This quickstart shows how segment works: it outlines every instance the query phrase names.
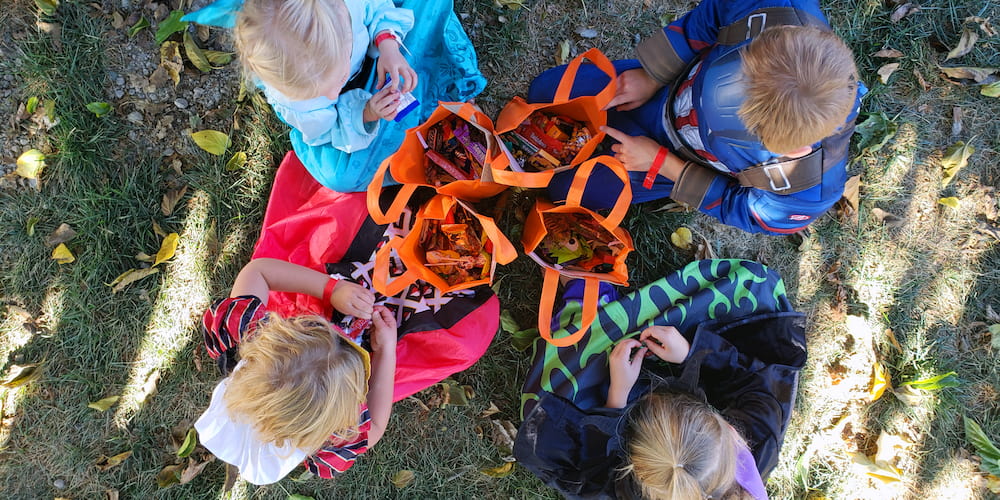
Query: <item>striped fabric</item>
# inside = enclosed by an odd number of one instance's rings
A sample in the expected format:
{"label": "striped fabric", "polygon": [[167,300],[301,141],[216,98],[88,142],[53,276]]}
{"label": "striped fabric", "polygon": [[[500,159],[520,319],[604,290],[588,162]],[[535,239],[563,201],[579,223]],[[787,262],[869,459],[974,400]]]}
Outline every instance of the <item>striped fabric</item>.
{"label": "striped fabric", "polygon": [[[264,318],[267,312],[266,308],[258,297],[248,295],[221,299],[214,302],[204,314],[202,327],[206,348],[210,357],[216,360],[224,359],[247,337],[253,334],[259,321]],[[352,466],[357,458],[368,450],[368,433],[371,427],[371,420],[367,406],[363,404],[359,409],[359,423],[358,434],[351,439],[344,439],[332,434],[328,441],[314,454],[306,458],[303,464],[310,472],[320,477],[329,479],[344,472]]]}

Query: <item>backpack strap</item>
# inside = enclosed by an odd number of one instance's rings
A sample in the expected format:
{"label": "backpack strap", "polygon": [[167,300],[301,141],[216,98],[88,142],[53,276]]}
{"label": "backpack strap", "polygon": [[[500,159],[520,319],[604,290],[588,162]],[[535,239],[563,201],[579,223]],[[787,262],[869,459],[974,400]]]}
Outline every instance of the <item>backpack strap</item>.
{"label": "backpack strap", "polygon": [[785,25],[802,26],[814,26],[829,32],[830,27],[818,18],[802,10],[786,6],[784,7],[768,7],[755,10],[746,16],[720,29],[717,38],[717,45],[737,45],[755,37],[768,27]]}

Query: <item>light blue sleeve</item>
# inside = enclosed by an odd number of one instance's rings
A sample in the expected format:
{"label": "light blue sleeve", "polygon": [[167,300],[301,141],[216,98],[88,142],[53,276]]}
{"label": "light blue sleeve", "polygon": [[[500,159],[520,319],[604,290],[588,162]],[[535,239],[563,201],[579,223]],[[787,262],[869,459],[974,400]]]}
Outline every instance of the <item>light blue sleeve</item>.
{"label": "light blue sleeve", "polygon": [[289,100],[274,90],[264,86],[265,94],[279,118],[290,126],[300,131],[306,144],[312,146],[329,145],[348,153],[367,148],[375,138],[380,128],[380,120],[365,124],[363,117],[364,108],[372,94],[362,89],[355,89],[341,94],[336,101],[323,97],[300,101]]}
{"label": "light blue sleeve", "polygon": [[366,3],[364,24],[368,28],[370,39],[374,41],[375,35],[380,32],[388,30],[396,33],[403,39],[414,25],[414,18],[413,11],[406,9],[396,7],[391,0],[371,0]]}

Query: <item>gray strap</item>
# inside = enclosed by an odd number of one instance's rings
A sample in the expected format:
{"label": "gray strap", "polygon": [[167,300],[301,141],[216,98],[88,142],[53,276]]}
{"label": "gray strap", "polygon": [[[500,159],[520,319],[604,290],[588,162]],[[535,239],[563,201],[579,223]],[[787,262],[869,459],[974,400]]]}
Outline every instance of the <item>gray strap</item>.
{"label": "gray strap", "polygon": [[730,24],[720,29],[717,38],[717,45],[737,45],[757,36],[767,27],[786,25],[801,26],[814,26],[826,30],[831,30],[828,25],[814,16],[804,11],[790,7],[770,7],[755,10],[745,17]]}
{"label": "gray strap", "polygon": [[667,38],[666,33],[662,29],[643,41],[636,48],[636,53],[641,65],[652,78],[665,85],[669,85],[679,77],[687,65],[680,57]]}

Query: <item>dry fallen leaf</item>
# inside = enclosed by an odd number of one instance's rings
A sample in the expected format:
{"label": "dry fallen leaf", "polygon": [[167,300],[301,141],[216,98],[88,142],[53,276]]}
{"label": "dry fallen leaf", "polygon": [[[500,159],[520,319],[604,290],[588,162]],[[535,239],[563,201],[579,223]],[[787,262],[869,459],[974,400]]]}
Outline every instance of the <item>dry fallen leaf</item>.
{"label": "dry fallen leaf", "polygon": [[987,36],[991,37],[996,35],[997,33],[991,24],[989,19],[976,16],[969,16],[964,19],[964,23],[977,23],[979,27],[984,33]]}
{"label": "dry fallen leaf", "polygon": [[891,22],[895,24],[904,18],[920,10],[920,6],[916,4],[912,3],[905,3],[894,10],[890,17]]}
{"label": "dry fallen leaf", "polygon": [[891,378],[883,364],[877,361],[873,366],[873,373],[872,384],[869,393],[869,401],[877,401],[884,393],[886,389],[891,389]]}
{"label": "dry fallen leaf", "polygon": [[505,477],[509,475],[513,472],[514,462],[506,462],[496,467],[490,468],[485,468],[481,469],[481,472],[486,475],[491,477],[500,478]]}
{"label": "dry fallen leaf", "polygon": [[962,66],[958,67],[941,67],[937,67],[948,77],[955,80],[972,80],[977,83],[984,84],[991,83],[997,80],[996,74],[999,70],[997,68],[975,67]]}
{"label": "dry fallen leaf", "polygon": [[901,481],[902,479],[902,471],[894,466],[887,464],[879,464],[872,461],[869,457],[862,453],[856,452],[847,453],[853,464],[867,476],[877,480],[884,484],[888,484]]}
{"label": "dry fallen leaf", "polygon": [[860,183],[861,175],[856,175],[849,178],[846,183],[842,197],[849,204],[852,209],[857,210],[859,205],[859,201]]}
{"label": "dry fallen leaf", "polygon": [[178,201],[183,197],[189,187],[185,185],[180,188],[170,190],[165,193],[161,202],[161,212],[166,216],[171,215]]}
{"label": "dry fallen leaf", "polygon": [[37,179],[39,175],[45,166],[45,155],[37,149],[30,149],[19,156],[16,161],[16,168],[15,173],[23,178],[30,179]]}
{"label": "dry fallen leaf", "polygon": [[500,411],[496,404],[491,401],[490,403],[490,407],[479,414],[479,417],[488,417],[495,414],[499,413]]}
{"label": "dry fallen leaf", "polygon": [[960,204],[960,200],[956,197],[946,197],[938,199],[939,204],[955,209],[959,208]]}
{"label": "dry fallen leaf", "polygon": [[951,133],[953,136],[957,136],[962,132],[963,126],[964,110],[959,106],[953,106],[953,121]]}
{"label": "dry fallen leaf", "polygon": [[880,78],[880,80],[883,84],[887,84],[890,77],[899,67],[901,63],[888,63],[879,68],[877,72]]}
{"label": "dry fallen leaf", "polygon": [[95,464],[99,471],[105,471],[111,468],[118,466],[132,454],[131,450],[109,457],[102,455]]}
{"label": "dry fallen leaf", "polygon": [[239,169],[243,167],[247,161],[247,154],[242,151],[237,151],[227,162],[225,167],[227,171],[234,171]]}
{"label": "dry fallen leaf", "polygon": [[398,489],[402,489],[410,485],[415,479],[415,475],[413,471],[409,470],[400,470],[393,475],[391,479],[391,483]]}
{"label": "dry fallen leaf", "polygon": [[979,36],[977,32],[969,28],[965,28],[962,34],[959,42],[957,46],[949,52],[945,59],[946,60],[960,57],[966,55],[974,48],[975,44],[978,40]]}
{"label": "dry fallen leaf", "polygon": [[141,279],[159,272],[159,268],[153,267],[142,269],[131,269],[123,273],[117,277],[108,285],[112,287],[112,293],[117,293],[121,291],[129,285]]}
{"label": "dry fallen leaf", "polygon": [[188,465],[181,473],[179,479],[179,484],[186,484],[192,480],[201,473],[206,466],[211,462],[214,461],[214,457],[210,455],[208,460],[200,462],[192,458],[188,458]]}
{"label": "dry fallen leaf", "polygon": [[923,76],[917,68],[914,68],[912,71],[919,84],[924,91],[927,91],[931,89],[931,87],[926,81]]}
{"label": "dry fallen leaf", "polygon": [[120,396],[110,396],[88,404],[88,407],[97,410],[98,412],[102,412],[106,411],[117,402],[120,398]]}
{"label": "dry fallen leaf", "polygon": [[167,234],[158,223],[156,220],[152,220],[152,228],[155,234],[161,237],[165,237],[168,235]]}
{"label": "dry fallen leaf", "polygon": [[967,165],[969,157],[976,151],[973,146],[965,144],[962,140],[952,145],[943,153],[943,157],[941,163],[943,170],[943,175],[941,183],[942,188],[946,187],[954,178],[957,173]]}
{"label": "dry fallen leaf", "polygon": [[898,50],[890,48],[886,48],[875,52],[877,53],[872,54],[872,57],[887,58],[899,58],[905,56],[902,52]]}
{"label": "dry fallen leaf", "polygon": [[164,69],[174,83],[174,87],[178,85],[180,80],[180,74],[183,70],[183,61],[180,52],[179,43],[174,41],[169,41],[164,43],[160,47],[161,60],[160,67]]}
{"label": "dry fallen leaf", "polygon": [[10,365],[8,372],[3,381],[0,385],[9,388],[16,388],[24,385],[38,379],[42,374],[44,363],[44,362],[35,363],[24,365]]}
{"label": "dry fallen leaf", "polygon": [[689,228],[684,227],[680,227],[671,234],[670,239],[673,244],[679,248],[685,250],[689,249],[693,241],[693,236]]}
{"label": "dry fallen leaf", "polygon": [[75,257],[66,245],[61,243],[52,251],[51,258],[61,265],[71,263],[75,261]]}
{"label": "dry fallen leaf", "polygon": [[889,212],[887,212],[879,208],[873,208],[872,213],[877,219],[888,227],[892,228],[895,227],[899,227],[903,225],[905,221],[905,219]]}
{"label": "dry fallen leaf", "polygon": [[565,40],[559,43],[559,51],[556,57],[556,61],[557,65],[560,65],[568,63],[570,58],[570,40]]}
{"label": "dry fallen leaf", "polygon": [[170,259],[174,256],[178,245],[179,237],[178,233],[171,233],[163,239],[160,248],[155,257],[153,267],[154,267],[161,263]]}
{"label": "dry fallen leaf", "polygon": [[697,260],[716,259],[717,257],[711,244],[704,236],[699,234],[701,242],[697,244],[694,257]]}
{"label": "dry fallen leaf", "polygon": [[54,247],[62,243],[68,242],[76,237],[77,233],[72,227],[65,223],[61,223],[59,227],[47,236],[44,242],[47,247]]}
{"label": "dry fallen leaf", "polygon": [[157,474],[156,479],[157,486],[160,488],[166,488],[179,483],[182,469],[182,464],[176,464],[172,465],[168,465]]}
{"label": "dry fallen leaf", "polygon": [[185,31],[183,35],[183,44],[188,60],[200,71],[204,73],[210,72],[212,68],[204,52],[197,44],[192,37],[189,31]]}

